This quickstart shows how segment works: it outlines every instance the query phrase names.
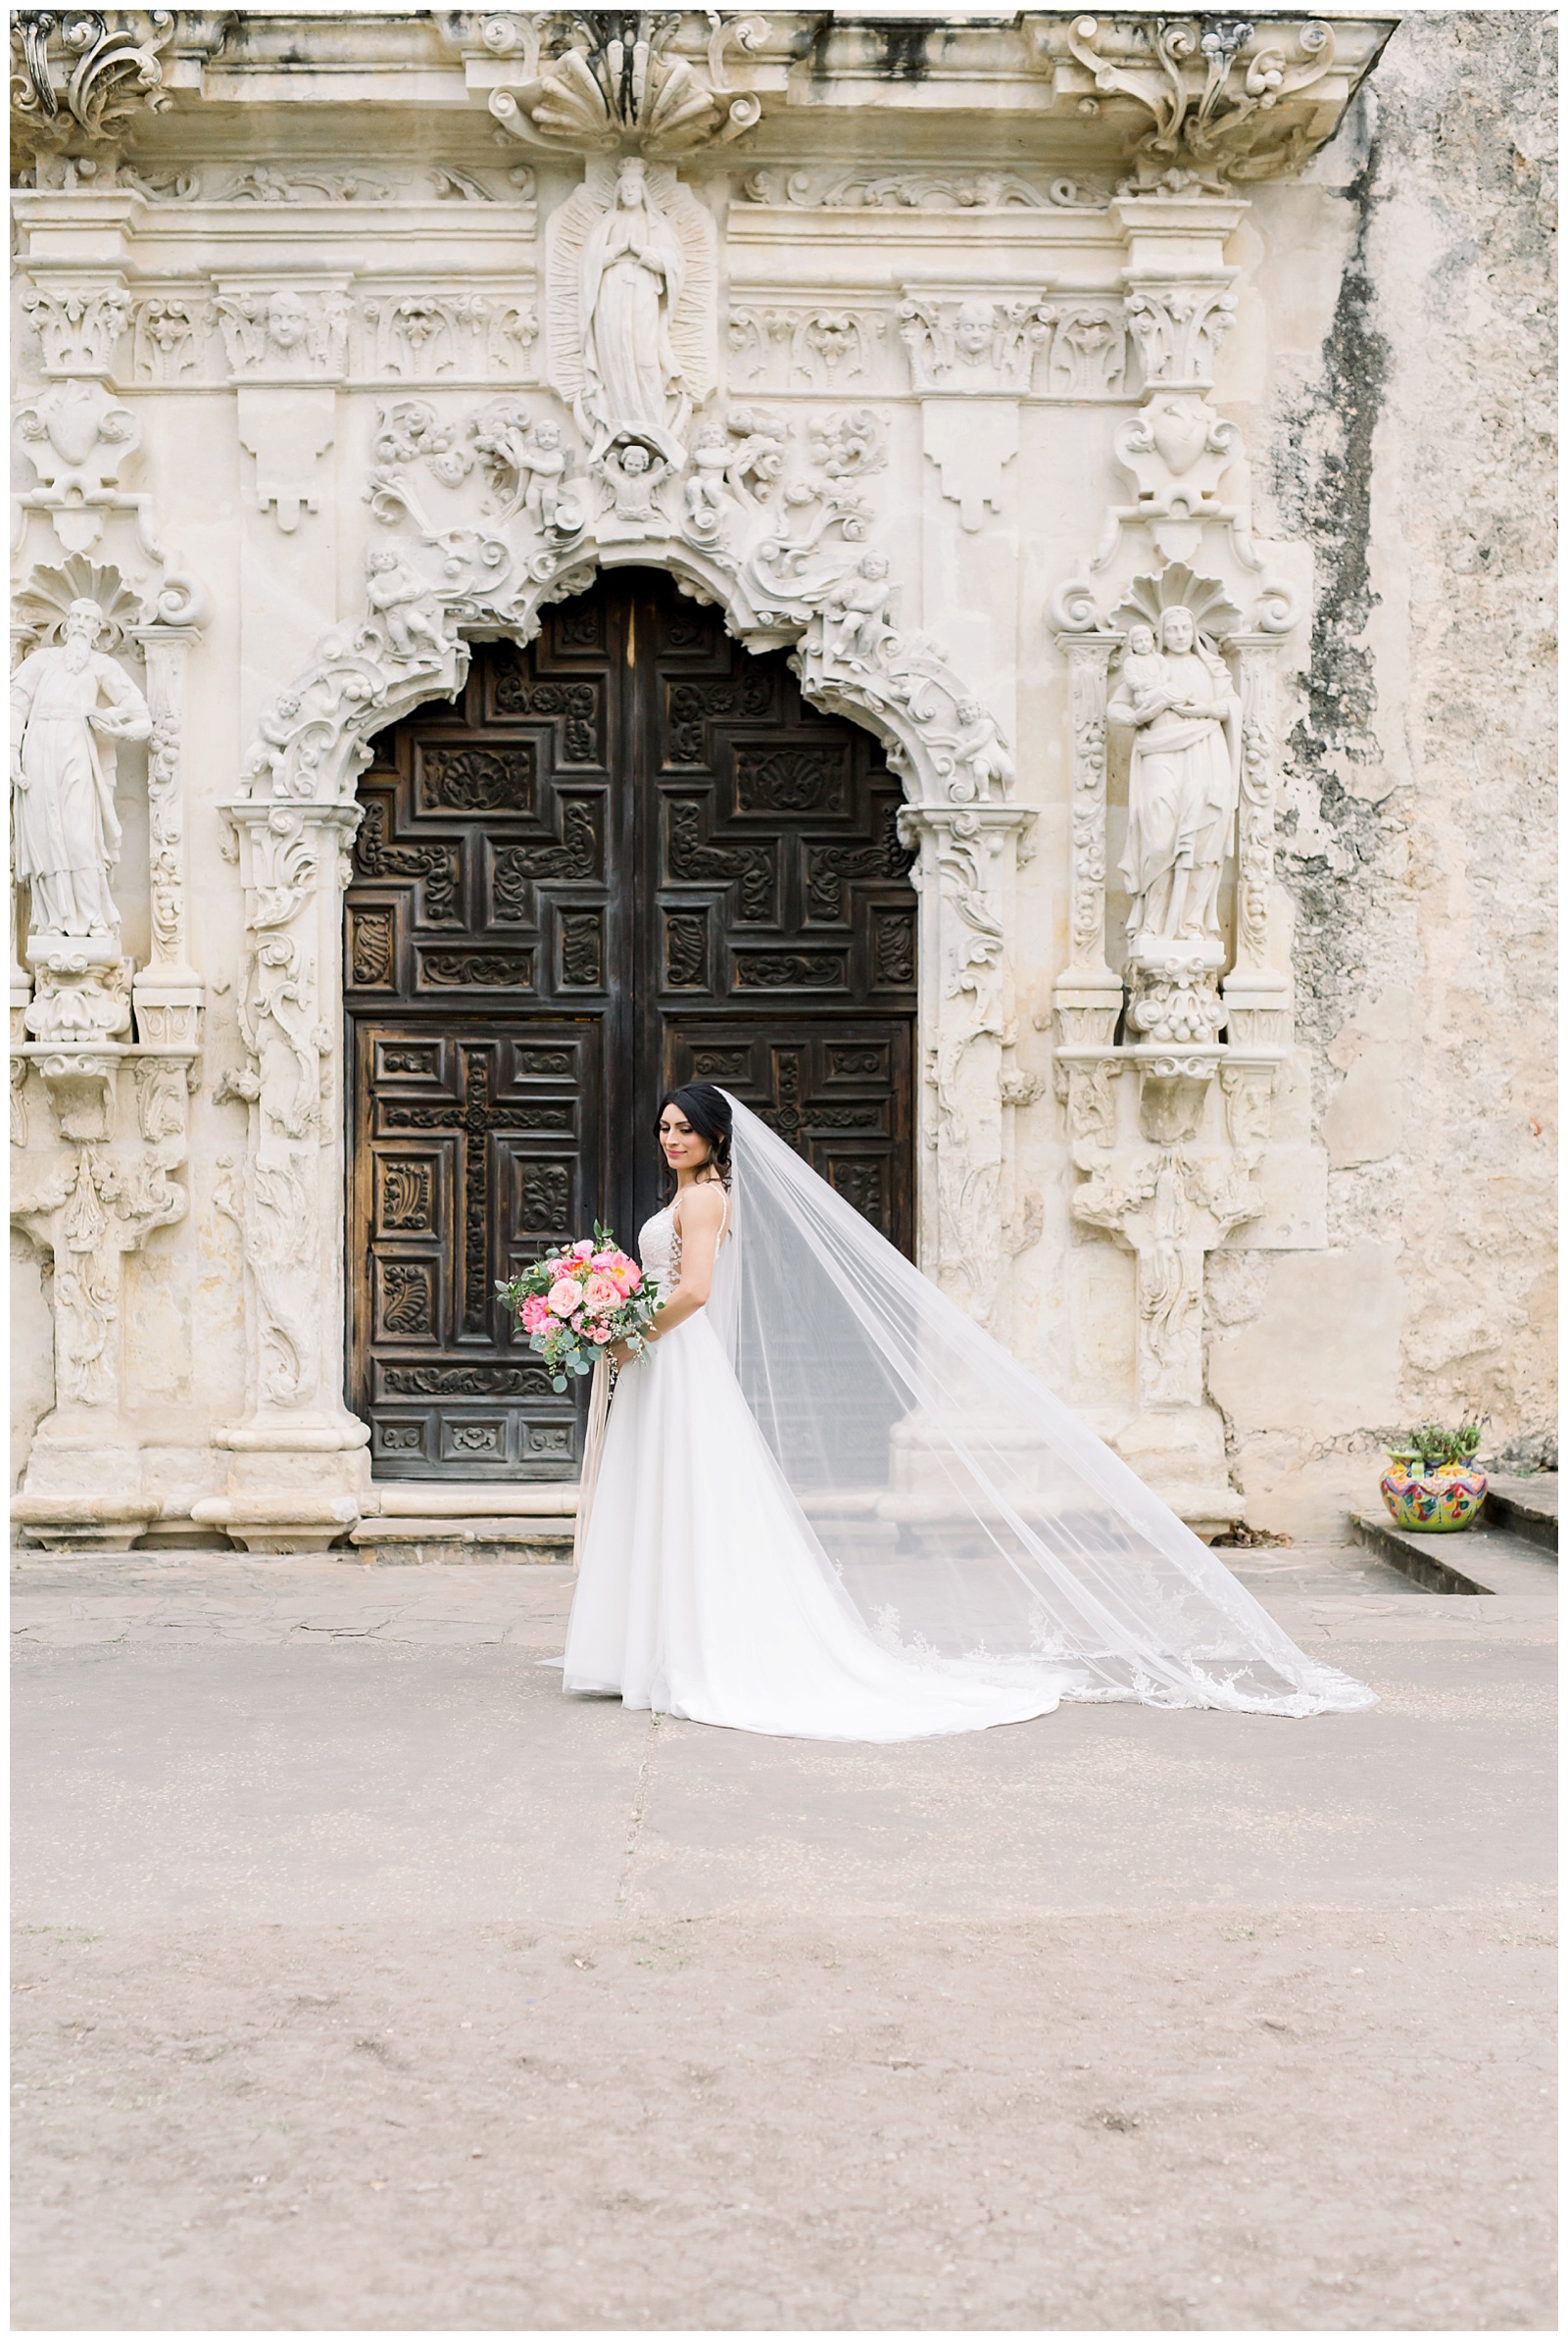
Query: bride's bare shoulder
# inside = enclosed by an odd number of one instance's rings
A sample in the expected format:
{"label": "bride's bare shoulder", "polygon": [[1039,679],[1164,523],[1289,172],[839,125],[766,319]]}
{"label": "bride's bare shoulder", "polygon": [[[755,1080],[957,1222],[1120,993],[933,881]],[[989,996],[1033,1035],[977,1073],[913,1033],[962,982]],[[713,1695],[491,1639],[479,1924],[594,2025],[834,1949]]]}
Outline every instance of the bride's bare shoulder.
{"label": "bride's bare shoulder", "polygon": [[725,1205],[724,1190],[718,1180],[694,1183],[682,1191],[677,1200],[677,1214],[684,1229],[693,1229],[710,1223],[716,1227],[723,1216]]}

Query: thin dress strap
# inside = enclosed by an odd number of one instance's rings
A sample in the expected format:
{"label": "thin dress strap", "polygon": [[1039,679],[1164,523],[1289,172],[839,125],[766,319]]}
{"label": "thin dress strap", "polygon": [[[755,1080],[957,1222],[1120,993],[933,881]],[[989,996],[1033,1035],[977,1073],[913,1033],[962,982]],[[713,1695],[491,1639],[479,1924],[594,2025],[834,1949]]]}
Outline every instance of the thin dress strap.
{"label": "thin dress strap", "polygon": [[[729,1190],[721,1185],[721,1191],[723,1206],[720,1225],[715,1242],[715,1251],[724,1239],[727,1227]],[[675,1201],[671,1202],[669,1209],[678,1244],[680,1241],[680,1227]]]}

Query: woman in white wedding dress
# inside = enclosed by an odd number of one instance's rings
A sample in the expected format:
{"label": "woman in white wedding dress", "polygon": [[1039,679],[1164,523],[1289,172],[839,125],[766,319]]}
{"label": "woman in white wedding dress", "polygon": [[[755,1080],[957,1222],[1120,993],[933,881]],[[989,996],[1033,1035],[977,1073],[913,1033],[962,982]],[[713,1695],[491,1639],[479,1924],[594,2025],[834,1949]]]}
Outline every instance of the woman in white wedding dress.
{"label": "woman in white wedding dress", "polygon": [[979,1729],[1048,1714],[1064,1698],[1217,1707],[1300,1716],[1370,1705],[1369,1690],[1302,1654],[1214,1556],[1114,1456],[740,1102],[708,1084],[685,1085],[662,1101],[658,1132],[676,1194],[640,1231],[641,1258],[664,1296],[641,1357],[623,1353],[592,1491],[564,1666],[564,1687],[690,1720],[773,1734],[880,1743]]}

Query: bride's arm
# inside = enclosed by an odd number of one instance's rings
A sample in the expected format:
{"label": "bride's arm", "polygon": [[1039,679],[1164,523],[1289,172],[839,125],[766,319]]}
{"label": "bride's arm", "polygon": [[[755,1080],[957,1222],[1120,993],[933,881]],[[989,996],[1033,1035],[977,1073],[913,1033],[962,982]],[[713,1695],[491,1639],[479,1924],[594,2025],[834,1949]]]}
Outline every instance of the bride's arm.
{"label": "bride's arm", "polygon": [[[699,1312],[710,1298],[718,1239],[725,1212],[723,1190],[716,1180],[687,1187],[678,1203],[678,1220],[681,1244],[679,1282],[671,1297],[662,1304],[652,1319],[645,1338],[654,1341]],[[616,1364],[624,1364],[623,1344],[613,1344],[611,1354]]]}

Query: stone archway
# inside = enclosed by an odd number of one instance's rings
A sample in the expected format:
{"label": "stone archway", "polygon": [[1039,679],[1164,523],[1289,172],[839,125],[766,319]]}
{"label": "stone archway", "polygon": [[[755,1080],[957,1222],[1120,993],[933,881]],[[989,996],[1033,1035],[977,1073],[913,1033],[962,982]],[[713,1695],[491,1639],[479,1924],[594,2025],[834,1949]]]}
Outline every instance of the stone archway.
{"label": "stone archway", "polygon": [[786,652],[808,705],[849,717],[880,739],[904,791],[898,833],[912,854],[918,912],[916,1258],[984,1322],[996,1302],[1007,1251],[1008,1109],[1022,1100],[1006,1077],[1011,1037],[1006,946],[1017,842],[1034,815],[1009,802],[1013,767],[996,723],[928,638],[891,625],[885,559],[858,549],[864,522],[849,508],[806,544],[785,544],[755,512],[745,551],[680,534],[600,546],[582,536],[521,561],[508,541],[474,539],[433,570],[428,541],[400,541],[372,550],[368,611],[323,639],[311,665],[264,713],[226,817],[235,833],[245,897],[245,952],[237,1004],[246,1059],[219,1088],[250,1105],[248,1144],[220,1202],[240,1225],[245,1264],[249,1400],[244,1420],[216,1435],[230,1456],[229,1492],[200,1506],[213,1526],[324,1541],[354,1522],[369,1474],[366,1426],[346,1404],[343,890],[361,815],[354,785],[372,757],[371,738],[426,701],[454,698],[468,672],[471,638],[533,640],[546,606],[583,592],[603,566],[661,567],[697,606],[720,608],[726,632],[750,649]]}
{"label": "stone archway", "polygon": [[546,610],[533,644],[476,644],[464,691],[450,707],[430,703],[376,739],[346,904],[349,1406],[371,1426],[371,1468],[380,1479],[572,1479],[578,1466],[586,1392],[556,1396],[494,1295],[497,1280],[603,1220],[627,1241],[662,1197],[647,1131],[662,1088],[687,1078],[721,1080],[798,1146],[823,1177],[908,1253],[914,1241],[915,898],[896,822],[904,792],[865,728],[808,707],[783,652],[751,653],[656,570],[623,569]]}

